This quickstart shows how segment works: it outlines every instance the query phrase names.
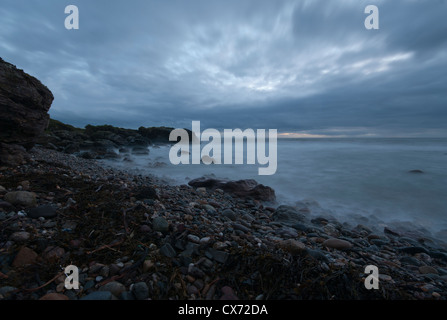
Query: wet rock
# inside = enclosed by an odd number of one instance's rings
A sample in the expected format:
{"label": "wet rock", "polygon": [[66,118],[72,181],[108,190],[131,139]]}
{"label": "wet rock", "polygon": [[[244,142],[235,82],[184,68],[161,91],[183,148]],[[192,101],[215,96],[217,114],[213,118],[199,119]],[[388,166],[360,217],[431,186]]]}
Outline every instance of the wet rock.
{"label": "wet rock", "polygon": [[48,219],[56,217],[57,214],[56,209],[53,205],[41,205],[35,208],[32,208],[27,211],[27,215],[28,217],[36,219],[42,217]]}
{"label": "wet rock", "polygon": [[293,255],[301,254],[301,253],[305,252],[306,247],[302,242],[292,239],[288,239],[286,240],[280,241],[278,244],[279,247],[285,251],[290,253]]}
{"label": "wet rock", "polygon": [[148,186],[145,186],[138,188],[138,192],[135,196],[135,198],[139,200],[148,199],[159,199],[159,197],[156,191],[153,187]]}
{"label": "wet rock", "polygon": [[409,172],[407,173],[420,174],[425,173],[421,170],[417,169],[414,170],[407,171]]}
{"label": "wet rock", "polygon": [[329,262],[329,260],[325,254],[319,250],[315,250],[308,248],[306,248],[306,253],[311,257],[317,260],[325,262]]}
{"label": "wet rock", "polygon": [[38,257],[37,253],[35,252],[31,249],[27,247],[22,247],[17,254],[13,261],[12,266],[15,267],[22,267],[28,265],[34,264],[36,261]]}
{"label": "wet rock", "polygon": [[165,232],[167,232],[169,229],[169,223],[162,217],[155,217],[152,221],[152,227],[154,231]]}
{"label": "wet rock", "polygon": [[434,268],[430,266],[420,266],[419,268],[419,272],[422,274],[438,274],[438,271]]}
{"label": "wet rock", "polygon": [[145,299],[149,298],[149,289],[148,285],[144,282],[137,282],[139,283],[135,283],[133,287],[131,292],[132,292],[137,300],[147,300]]}
{"label": "wet rock", "polygon": [[417,259],[411,256],[405,256],[400,258],[400,262],[404,264],[416,266],[421,266],[423,263]]}
{"label": "wet rock", "polygon": [[45,259],[49,262],[56,262],[60,260],[65,253],[65,251],[63,248],[56,246],[48,246],[44,251],[42,255],[44,259]]}
{"label": "wet rock", "polygon": [[0,199],[0,209],[7,211],[13,211],[15,208],[12,204],[6,201],[4,201]]}
{"label": "wet rock", "polygon": [[272,220],[274,221],[283,223],[292,226],[295,224],[299,224],[305,221],[306,217],[306,215],[300,212],[294,207],[286,205],[282,205],[277,208],[277,209],[272,215]]}
{"label": "wet rock", "polygon": [[110,292],[113,296],[118,297],[122,292],[126,291],[126,287],[121,283],[117,281],[113,281],[106,284],[99,288],[99,291],[105,291]]}
{"label": "wet rock", "polygon": [[26,207],[34,206],[36,203],[36,194],[32,192],[24,191],[12,191],[14,192],[9,192],[4,196],[4,200],[14,205],[20,205]]}
{"label": "wet rock", "polygon": [[30,233],[25,231],[14,232],[10,237],[10,240],[16,242],[22,243],[25,242],[30,239]]}
{"label": "wet rock", "polygon": [[332,238],[324,241],[322,245],[326,247],[335,249],[342,250],[350,249],[353,245],[353,244],[345,240],[333,238]]}
{"label": "wet rock", "polygon": [[221,300],[239,300],[239,299],[234,292],[234,291],[231,287],[227,286],[221,287],[222,295],[220,299]]}
{"label": "wet rock", "polygon": [[167,257],[172,258],[176,256],[176,252],[168,242],[161,247],[160,248],[160,253]]}
{"label": "wet rock", "polygon": [[17,288],[16,287],[8,286],[2,286],[4,287],[0,287],[0,299],[6,299],[13,295],[13,292],[17,290]]}
{"label": "wet rock", "polygon": [[259,184],[254,180],[252,179],[233,181],[213,179],[213,178],[202,177],[189,181],[189,185],[196,188],[203,187],[213,190],[220,189],[237,197],[244,198],[250,198],[263,201],[276,201],[276,196],[274,190],[270,187]]}
{"label": "wet rock", "polygon": [[194,243],[200,243],[200,238],[198,236],[191,234],[190,233],[187,237],[188,240]]}
{"label": "wet rock", "polygon": [[236,215],[233,210],[226,208],[228,209],[225,209],[222,213],[222,215],[228,218],[233,221],[236,220]]}
{"label": "wet rock", "polygon": [[228,260],[229,254],[228,252],[212,249],[214,248],[210,248],[206,251],[209,252],[211,257],[216,261],[223,264],[224,263]]}

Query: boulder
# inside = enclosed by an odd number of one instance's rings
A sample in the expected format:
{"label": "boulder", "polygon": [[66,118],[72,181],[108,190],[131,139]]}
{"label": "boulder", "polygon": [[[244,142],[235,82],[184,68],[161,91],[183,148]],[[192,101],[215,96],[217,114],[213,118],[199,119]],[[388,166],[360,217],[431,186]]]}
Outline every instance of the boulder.
{"label": "boulder", "polygon": [[294,207],[287,205],[280,205],[272,215],[272,220],[276,222],[280,222],[284,224],[292,226],[296,224],[301,224],[306,221],[307,216],[300,211],[295,207]]}
{"label": "boulder", "polygon": [[38,80],[0,58],[0,126],[2,129],[0,132],[0,163],[13,166],[21,163],[28,158],[26,151],[33,147],[39,137],[48,126],[49,118],[48,112],[54,99],[53,95],[50,90],[46,87]]}
{"label": "boulder", "polygon": [[26,207],[30,207],[36,204],[36,194],[32,192],[24,191],[11,191],[13,192],[9,192],[4,196],[4,200],[12,204],[13,205],[20,205]]}
{"label": "boulder", "polygon": [[276,199],[275,191],[271,188],[258,183],[254,180],[250,179],[234,181],[223,180],[212,178],[202,177],[195,179],[191,180],[188,184],[193,187],[197,188],[204,187],[212,190],[219,189],[231,194],[236,197],[243,198],[251,198],[257,200],[274,202]]}

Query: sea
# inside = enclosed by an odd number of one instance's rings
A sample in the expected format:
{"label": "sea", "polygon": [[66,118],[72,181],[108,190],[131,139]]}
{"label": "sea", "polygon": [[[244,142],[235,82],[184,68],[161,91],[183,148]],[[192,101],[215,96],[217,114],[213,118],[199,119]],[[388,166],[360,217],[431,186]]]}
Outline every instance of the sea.
{"label": "sea", "polygon": [[398,226],[402,228],[415,228],[436,236],[443,240],[447,240],[447,138],[298,138],[296,139],[277,139],[277,169],[274,175],[258,175],[258,168],[267,165],[253,164],[219,164],[171,164],[168,153],[173,145],[149,146],[149,155],[127,155],[129,161],[106,160],[109,165],[141,174],[151,174],[167,180],[171,184],[185,184],[192,179],[207,176],[232,180],[253,179],[274,189],[277,197],[277,205],[294,205],[298,202],[307,204],[314,215],[333,217],[342,222]]}

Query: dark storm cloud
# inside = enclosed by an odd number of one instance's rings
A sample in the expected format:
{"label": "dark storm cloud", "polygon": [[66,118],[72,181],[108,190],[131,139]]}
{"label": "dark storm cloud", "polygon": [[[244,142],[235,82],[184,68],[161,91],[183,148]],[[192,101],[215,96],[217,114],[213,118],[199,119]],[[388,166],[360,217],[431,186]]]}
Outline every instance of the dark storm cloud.
{"label": "dark storm cloud", "polygon": [[[237,127],[274,128],[284,131],[323,135],[446,135],[447,75],[447,23],[443,16],[447,10],[447,1],[360,1],[356,0],[322,1],[261,1],[257,0],[229,1],[83,1],[21,1],[3,0],[0,9],[0,56],[37,77],[52,90],[56,98],[50,112],[53,117],[79,126],[108,123],[125,127],[161,125],[189,127],[192,120],[202,120],[202,127],[231,128]],[[64,27],[64,7],[69,4],[78,5],[80,13],[80,29],[68,31]],[[365,7],[370,4],[378,5],[380,12],[380,30],[364,29]]]}

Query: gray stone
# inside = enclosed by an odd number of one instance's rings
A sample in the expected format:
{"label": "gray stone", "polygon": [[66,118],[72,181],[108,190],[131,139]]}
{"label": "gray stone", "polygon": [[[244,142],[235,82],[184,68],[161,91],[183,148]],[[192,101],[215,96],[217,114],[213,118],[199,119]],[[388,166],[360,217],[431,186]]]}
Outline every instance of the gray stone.
{"label": "gray stone", "polygon": [[165,243],[160,249],[160,253],[167,257],[168,257],[172,258],[176,256],[176,252],[169,243]]}
{"label": "gray stone", "polygon": [[144,300],[148,298],[149,298],[149,289],[146,283],[144,282],[137,282],[139,283],[135,283],[132,289],[132,292],[137,300]]}
{"label": "gray stone", "polygon": [[237,223],[233,223],[233,225],[232,225],[235,230],[239,230],[245,233],[249,233],[251,230],[245,226],[241,224]]}
{"label": "gray stone", "polygon": [[205,209],[207,213],[211,215],[215,215],[217,213],[216,209],[213,206],[206,204],[204,205],[203,206],[204,210]]}
{"label": "gray stone", "polygon": [[29,233],[25,231],[14,232],[10,237],[10,240],[16,242],[25,242],[30,239],[30,233]]}
{"label": "gray stone", "polygon": [[5,298],[7,298],[11,296],[13,291],[16,290],[17,290],[17,288],[10,286],[5,286],[0,288],[0,299]]}
{"label": "gray stone", "polygon": [[438,271],[434,268],[430,266],[420,266],[419,268],[419,272],[422,274],[438,274]]}
{"label": "gray stone", "polygon": [[315,250],[307,248],[306,247],[306,251],[308,255],[317,260],[325,262],[329,262],[329,260],[326,256],[325,254],[318,250]]}
{"label": "gray stone", "polygon": [[233,221],[236,220],[236,215],[233,210],[229,209],[225,209],[222,213],[222,215],[228,218]]}
{"label": "gray stone", "polygon": [[323,246],[327,246],[326,247],[340,250],[344,250],[349,249],[353,246],[352,243],[349,242],[345,240],[333,238],[329,239],[328,239],[323,242]]}
{"label": "gray stone", "polygon": [[56,217],[57,213],[55,207],[51,205],[42,205],[35,208],[29,209],[27,212],[28,217],[36,219],[42,217],[48,219]]}
{"label": "gray stone", "polygon": [[403,264],[417,266],[422,266],[423,264],[422,262],[415,258],[410,256],[405,256],[401,258],[400,257],[400,262]]}
{"label": "gray stone", "polygon": [[14,192],[9,192],[4,196],[4,200],[14,205],[20,205],[25,207],[29,207],[35,205],[36,203],[36,194],[32,192],[24,191],[12,191]]}
{"label": "gray stone", "polygon": [[228,260],[229,254],[228,252],[212,249],[214,248],[210,248],[206,251],[208,251],[213,259],[218,262],[223,264]]}
{"label": "gray stone", "polygon": [[118,297],[122,292],[126,291],[126,290],[125,286],[121,283],[116,281],[112,281],[102,286],[99,290],[102,291],[107,291],[109,292],[116,297]]}
{"label": "gray stone", "polygon": [[302,223],[305,221],[306,217],[303,213],[299,211],[295,208],[291,206],[286,205],[282,205],[277,208],[277,209],[272,215],[272,219],[277,222],[280,222],[291,226],[298,223]]}
{"label": "gray stone", "polygon": [[152,223],[152,227],[154,231],[165,232],[167,232],[169,229],[169,223],[162,217],[157,217],[153,219]]}

